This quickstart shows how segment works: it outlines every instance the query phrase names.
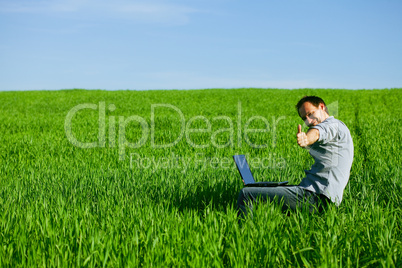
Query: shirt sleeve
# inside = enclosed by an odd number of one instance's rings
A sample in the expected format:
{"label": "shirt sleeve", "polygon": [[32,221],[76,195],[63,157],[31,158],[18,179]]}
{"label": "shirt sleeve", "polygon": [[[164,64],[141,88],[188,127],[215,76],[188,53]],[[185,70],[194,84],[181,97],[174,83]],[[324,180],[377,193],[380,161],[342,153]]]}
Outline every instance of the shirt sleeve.
{"label": "shirt sleeve", "polygon": [[312,127],[313,128],[318,130],[319,132],[319,138],[317,142],[322,143],[320,144],[325,144],[329,142],[334,140],[337,137],[339,129],[339,125],[335,122],[331,123],[327,122],[324,122]]}

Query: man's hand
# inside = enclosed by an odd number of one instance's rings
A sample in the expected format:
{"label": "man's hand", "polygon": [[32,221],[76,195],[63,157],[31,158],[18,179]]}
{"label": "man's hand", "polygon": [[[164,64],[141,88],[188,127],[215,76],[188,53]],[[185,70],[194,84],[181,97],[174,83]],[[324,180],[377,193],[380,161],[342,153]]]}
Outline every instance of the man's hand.
{"label": "man's hand", "polygon": [[300,124],[298,125],[297,142],[300,147],[304,147],[308,146],[308,142],[306,133],[304,132],[302,132],[301,128],[302,128]]}
{"label": "man's hand", "polygon": [[304,148],[313,144],[318,140],[319,136],[319,131],[316,129],[309,129],[308,133],[302,132],[301,128],[302,128],[300,124],[298,125],[297,142],[299,146]]}

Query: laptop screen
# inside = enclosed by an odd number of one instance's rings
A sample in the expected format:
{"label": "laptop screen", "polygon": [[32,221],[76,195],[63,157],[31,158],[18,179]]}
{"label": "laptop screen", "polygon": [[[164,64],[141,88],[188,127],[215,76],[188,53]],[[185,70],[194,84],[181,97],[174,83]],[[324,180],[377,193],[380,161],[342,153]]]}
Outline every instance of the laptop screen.
{"label": "laptop screen", "polygon": [[233,157],[237,167],[245,185],[252,183],[256,182],[255,181],[252,174],[248,164],[246,160],[245,155],[234,155]]}

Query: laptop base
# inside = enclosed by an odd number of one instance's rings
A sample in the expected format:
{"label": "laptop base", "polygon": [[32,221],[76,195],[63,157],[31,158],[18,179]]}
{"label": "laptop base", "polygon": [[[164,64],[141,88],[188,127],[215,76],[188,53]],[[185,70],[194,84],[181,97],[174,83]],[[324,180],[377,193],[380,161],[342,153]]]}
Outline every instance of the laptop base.
{"label": "laptop base", "polygon": [[289,183],[287,182],[289,181],[284,181],[282,182],[257,182],[245,184],[245,187],[270,187],[283,186]]}

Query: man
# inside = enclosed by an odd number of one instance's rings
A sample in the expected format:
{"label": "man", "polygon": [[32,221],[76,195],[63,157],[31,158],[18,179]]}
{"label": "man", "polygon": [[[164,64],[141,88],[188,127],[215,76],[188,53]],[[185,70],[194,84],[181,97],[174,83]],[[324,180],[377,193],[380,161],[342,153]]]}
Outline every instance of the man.
{"label": "man", "polygon": [[290,209],[295,210],[296,208],[306,206],[310,212],[322,211],[328,203],[334,203],[338,206],[342,202],[343,192],[349,179],[350,171],[353,160],[353,155],[354,151],[353,142],[349,130],[343,122],[329,115],[325,102],[321,98],[314,96],[305,96],[297,103],[296,108],[300,117],[309,128],[306,133],[301,131],[301,125],[298,125],[297,142],[299,146],[309,150],[310,155],[314,158],[315,162],[309,171],[305,171],[306,176],[304,177],[299,185],[282,186],[274,187],[245,187],[240,191],[238,199],[239,216],[244,217],[253,207],[253,203],[274,201],[282,204],[282,210]]}

